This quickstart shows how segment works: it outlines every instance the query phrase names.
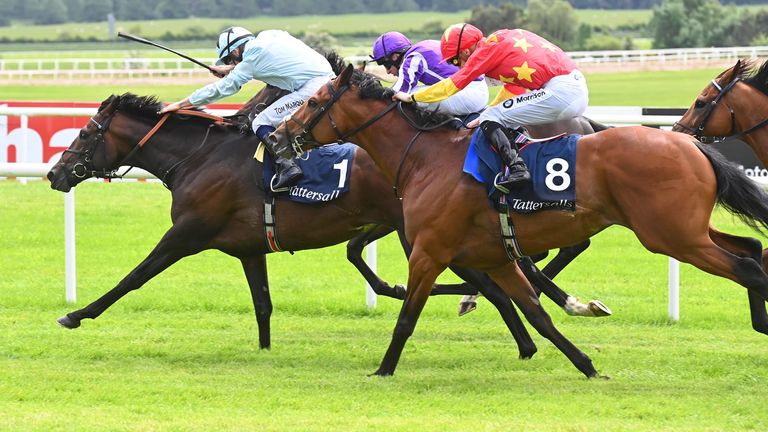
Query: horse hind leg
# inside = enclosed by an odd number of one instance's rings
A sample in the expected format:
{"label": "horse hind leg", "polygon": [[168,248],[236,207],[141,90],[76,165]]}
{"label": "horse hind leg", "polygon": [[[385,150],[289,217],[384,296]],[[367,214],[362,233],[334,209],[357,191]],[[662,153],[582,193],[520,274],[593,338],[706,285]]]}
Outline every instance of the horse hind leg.
{"label": "horse hind leg", "polygon": [[241,258],[241,262],[247,279],[252,297],[258,327],[260,348],[268,350],[271,346],[271,341],[270,320],[273,309],[270,295],[266,259],[264,254],[246,258]]}
{"label": "horse hind leg", "polygon": [[574,366],[588,377],[595,377],[599,376],[592,363],[591,359],[574,345],[556,329],[549,316],[544,310],[535,294],[533,289],[515,263],[511,263],[487,273],[491,278],[513,299],[531,325],[543,336],[549,340],[571,361]]}
{"label": "horse hind leg", "polygon": [[358,270],[376,294],[402,300],[405,298],[405,286],[398,284],[392,287],[376,275],[362,258],[362,251],[365,246],[391,233],[394,230],[388,226],[380,225],[369,231],[355,237],[347,243],[347,258]]}
{"label": "horse hind leg", "polygon": [[[750,258],[760,265],[765,274],[762,246],[759,240],[753,238],[736,236],[718,231],[710,226],[709,231],[710,238],[720,247],[739,257]],[[764,334],[768,334],[768,314],[766,311],[765,301],[756,293],[748,289],[748,294],[751,320],[753,329]]]}

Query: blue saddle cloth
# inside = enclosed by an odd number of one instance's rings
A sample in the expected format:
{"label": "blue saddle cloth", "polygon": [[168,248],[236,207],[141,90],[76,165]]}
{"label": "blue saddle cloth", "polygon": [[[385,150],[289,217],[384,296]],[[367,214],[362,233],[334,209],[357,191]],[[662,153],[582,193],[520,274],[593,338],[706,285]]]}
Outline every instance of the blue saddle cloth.
{"label": "blue saddle cloth", "polygon": [[[277,194],[294,202],[307,203],[321,203],[330,201],[338,198],[349,191],[349,183],[356,146],[352,144],[343,144],[320,147],[309,151],[296,160],[304,175],[298,182],[287,191]],[[266,191],[270,190],[270,183],[275,172],[274,167],[274,161],[269,152],[265,152],[263,171],[263,179]]]}
{"label": "blue saddle cloth", "polygon": [[[519,213],[530,213],[543,210],[560,210],[575,211],[576,159],[576,144],[582,135],[569,135],[563,137],[541,142],[530,142],[523,147],[520,153],[529,168],[532,181],[524,184],[511,191],[506,198],[510,210]],[[489,197],[495,206],[492,196],[497,192],[494,186],[494,179],[502,167],[502,159],[479,128],[473,137],[466,156],[463,170],[485,185]]]}

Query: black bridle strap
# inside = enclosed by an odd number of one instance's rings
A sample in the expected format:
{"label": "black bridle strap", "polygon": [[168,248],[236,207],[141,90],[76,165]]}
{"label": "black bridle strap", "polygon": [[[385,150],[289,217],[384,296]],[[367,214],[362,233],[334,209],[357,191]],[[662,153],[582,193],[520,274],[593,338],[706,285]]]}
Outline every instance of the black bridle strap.
{"label": "black bridle strap", "polygon": [[[351,137],[372,125],[383,117],[391,111],[401,103],[398,101],[393,101],[382,111],[361,125],[346,133],[340,136],[338,142],[343,143]],[[330,112],[329,117],[330,119]]]}
{"label": "black bridle strap", "polygon": [[419,130],[413,137],[409,142],[404,151],[402,155],[396,171],[393,188],[394,194],[397,199],[402,199],[402,197],[400,196],[398,188],[400,175],[405,161],[407,156],[417,139],[423,131]]}
{"label": "black bridle strap", "polygon": [[[674,124],[679,127],[692,134],[703,142],[708,141],[714,142],[719,140],[723,140],[727,138],[732,139],[738,139],[746,136],[768,125],[768,118],[763,120],[741,132],[736,132],[735,114],[732,108],[728,107],[731,115],[731,127],[732,135],[717,137],[706,137],[703,133],[707,123],[716,106],[724,97],[741,79],[737,77],[724,87],[720,86],[714,79],[710,83],[719,91],[718,95],[708,105],[702,121],[698,127],[694,128],[678,122]],[[711,140],[705,138],[712,138]]]}

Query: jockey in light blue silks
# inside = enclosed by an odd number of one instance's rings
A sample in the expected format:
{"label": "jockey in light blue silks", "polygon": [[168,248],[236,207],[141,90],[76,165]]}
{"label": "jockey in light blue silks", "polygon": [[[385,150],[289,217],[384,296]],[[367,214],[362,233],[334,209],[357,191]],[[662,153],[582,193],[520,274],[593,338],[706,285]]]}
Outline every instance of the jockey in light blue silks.
{"label": "jockey in light blue silks", "polygon": [[[375,42],[373,46],[373,53],[370,57],[378,64],[384,67],[388,73],[399,78],[391,87],[397,92],[413,93],[423,88],[434,84],[452,75],[458,71],[458,67],[443,61],[440,49],[440,42],[436,40],[425,40],[414,44],[403,34],[396,32],[388,32],[381,35]],[[464,89],[453,96],[438,103],[426,104],[418,104],[420,108],[437,111],[445,114],[461,116],[482,111],[488,103],[489,95],[488,87],[481,75]]]}
{"label": "jockey in light blue silks", "polygon": [[[282,30],[267,30],[259,32],[257,36],[242,27],[231,27],[220,34],[217,45],[218,60],[213,68],[215,74],[220,80],[199,89],[183,100],[166,106],[161,113],[171,112],[179,109],[195,107],[213,102],[236,93],[250,80],[255,79],[291,92],[276,101],[257,116],[253,121],[252,127],[257,136],[266,144],[266,137],[279,125],[282,120],[294,112],[313,94],[335,76],[330,64],[323,56],[299,40]],[[293,160],[276,157],[277,175],[271,186],[273,191],[284,191],[302,177],[303,173]]]}

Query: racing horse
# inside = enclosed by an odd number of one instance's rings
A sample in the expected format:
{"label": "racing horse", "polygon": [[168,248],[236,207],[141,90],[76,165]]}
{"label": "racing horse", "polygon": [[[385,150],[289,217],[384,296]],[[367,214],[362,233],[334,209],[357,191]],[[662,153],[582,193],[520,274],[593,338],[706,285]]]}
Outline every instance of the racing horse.
{"label": "racing horse", "polygon": [[[743,140],[749,145],[764,166],[768,166],[768,61],[763,62],[738,60],[734,66],[722,72],[701,91],[687,111],[674,126],[673,130],[690,134],[704,142],[713,142],[728,138]],[[762,302],[760,298],[750,294],[749,303],[754,315],[762,313]],[[768,271],[768,248],[761,253],[761,260],[764,271]],[[752,248],[743,247],[742,255],[749,256],[752,252]],[[753,327],[762,326],[762,320],[753,320]]]}
{"label": "racing horse", "polygon": [[[66,328],[80,327],[82,319],[94,319],[130,291],[136,289],[180,259],[207,249],[216,249],[240,259],[253,298],[261,348],[270,348],[270,319],[272,311],[265,255],[271,251],[264,235],[264,192],[260,185],[261,165],[251,161],[258,144],[253,135],[241,134],[240,128],[217,124],[221,119],[194,111],[160,117],[157,112],[162,106],[155,98],[126,95],[112,96],[102,103],[97,113],[86,125],[48,174],[52,189],[66,192],[89,177],[114,177],[117,167],[131,165],[145,169],[163,181],[172,194],[171,227],[147,257],[111,290],[84,308],[68,313],[57,321]],[[325,247],[351,239],[374,224],[402,229],[402,212],[400,203],[391,192],[389,184],[366,153],[358,149],[351,176],[354,187],[339,199],[327,204],[310,205],[278,200],[275,211],[275,224],[282,248],[291,251]],[[529,358],[536,352],[536,348],[509,299],[497,286],[484,281],[482,274],[454,269],[484,293],[498,309],[518,344],[521,358]],[[404,299],[405,294],[389,287],[378,293]]]}
{"label": "racing horse", "polygon": [[[407,339],[411,336],[437,276],[450,264],[486,272],[516,303],[532,326],[564,353],[577,369],[589,377],[599,376],[590,359],[555,328],[517,264],[510,259],[500,239],[500,215],[490,206],[483,186],[461,170],[471,135],[466,131],[445,127],[421,134],[412,124],[419,111],[391,102],[392,91],[384,89],[378,81],[349,67],[337,78],[323,87],[269,137],[270,145],[279,156],[294,157],[305,149],[333,142],[352,141],[365,149],[402,197],[406,237],[413,249],[409,259],[408,290],[387,351],[374,375],[393,375]],[[574,212],[544,212],[513,216],[519,248],[527,255],[578,243],[612,225],[622,225],[633,231],[645,248],[694,265],[703,271],[733,280],[761,299],[762,313],[752,319],[762,321],[756,330],[768,334],[764,300],[768,300],[768,277],[759,263],[760,242],[756,239],[723,234],[710,227],[710,217],[717,202],[754,228],[768,227],[768,196],[739,170],[716,151],[703,145],[687,135],[642,127],[614,128],[579,138],[576,165],[576,208]],[[743,254],[743,248],[750,249],[751,254]]]}
{"label": "racing horse", "polygon": [[[602,302],[595,300],[588,302],[585,309],[583,304],[560,289],[550,280],[589,246],[589,239],[577,245],[561,248],[556,256],[541,270],[542,276],[536,266],[529,262],[525,267],[527,278],[535,278],[537,286],[542,287],[547,295],[570,315],[589,316],[607,316],[612,313]],[[357,269],[377,294],[404,299],[405,287],[399,284],[392,287],[373,272],[362,257],[362,252],[366,245],[394,231],[391,224],[378,226],[364,232],[347,242],[347,258]],[[579,117],[528,127],[527,133],[535,138],[544,138],[564,133],[590,134],[607,127],[584,117]],[[239,122],[241,131],[249,132],[251,123],[257,114],[288,92],[268,84],[246,103],[230,118]],[[445,285],[439,286],[432,293],[460,294],[466,293],[459,305],[459,316],[470,312],[476,308],[476,290],[465,284],[449,286]],[[345,65],[340,57],[332,52],[325,55],[327,59],[332,65],[336,74],[341,73]],[[397,231],[407,255],[409,247],[404,240],[401,229]],[[546,257],[547,251],[531,259],[537,261]],[[470,272],[469,277],[477,283],[481,280],[479,276],[472,277]],[[485,283],[493,283],[485,277],[482,277]]]}

